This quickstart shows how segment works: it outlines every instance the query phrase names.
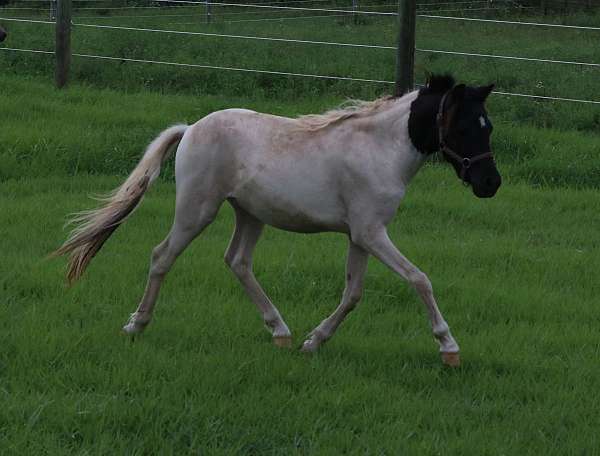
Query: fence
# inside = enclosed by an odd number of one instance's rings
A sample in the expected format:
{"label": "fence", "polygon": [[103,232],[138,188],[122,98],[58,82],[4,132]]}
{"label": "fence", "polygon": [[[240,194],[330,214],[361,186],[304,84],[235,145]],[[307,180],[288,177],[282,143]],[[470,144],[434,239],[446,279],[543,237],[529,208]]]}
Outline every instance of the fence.
{"label": "fence", "polygon": [[[397,53],[396,81],[344,76],[269,70],[218,65],[175,62],[153,59],[141,59],[84,53],[70,53],[70,36],[72,8],[71,0],[57,0],[56,21],[5,17],[0,20],[52,25],[56,26],[56,48],[54,52],[45,50],[7,47],[0,48],[6,51],[56,55],[56,82],[59,87],[66,85],[71,57],[196,68],[321,79],[326,79],[376,84],[395,84],[397,94],[402,93],[414,85],[413,77],[414,52],[440,54],[499,60],[540,62],[557,65],[567,65],[585,68],[600,68],[600,63],[580,61],[534,58],[524,56],[466,52],[447,50],[414,48],[415,20],[456,21],[472,21],[526,27],[540,27],[595,31],[600,31],[600,27],[453,16],[425,13],[435,5],[442,11],[447,4],[454,7],[458,4],[479,5],[478,1],[423,3],[417,4],[414,0],[399,2],[399,11],[375,11],[375,7],[390,9],[394,5],[388,4],[367,6],[369,10],[358,8],[358,2],[353,0],[351,9],[332,7],[310,7],[307,0],[297,0],[293,2],[268,2],[247,4],[185,0],[157,0],[158,4],[173,5],[179,8],[204,6],[209,18],[214,17],[211,8],[220,7],[260,10],[266,12],[284,12],[322,14],[326,17],[339,15],[355,18],[362,16],[383,16],[398,20],[398,46],[393,46],[271,37],[164,29],[75,22],[76,27],[153,33],[213,37],[251,41],[265,41],[320,46],[349,47],[367,49],[386,49]],[[493,93],[504,96],[593,104],[600,104],[600,101],[583,99],[510,92],[498,90]],[[113,8],[138,10],[161,7],[156,5],[141,6],[133,5]],[[90,5],[93,0],[73,0],[76,4]],[[94,9],[98,7],[82,6],[76,10]],[[277,20],[293,19],[293,17],[279,17]],[[310,0],[311,5],[323,0]],[[264,17],[251,20],[270,20]],[[487,5],[493,0],[484,0]],[[234,11],[223,14],[236,14]],[[78,18],[85,19],[85,15]]]}

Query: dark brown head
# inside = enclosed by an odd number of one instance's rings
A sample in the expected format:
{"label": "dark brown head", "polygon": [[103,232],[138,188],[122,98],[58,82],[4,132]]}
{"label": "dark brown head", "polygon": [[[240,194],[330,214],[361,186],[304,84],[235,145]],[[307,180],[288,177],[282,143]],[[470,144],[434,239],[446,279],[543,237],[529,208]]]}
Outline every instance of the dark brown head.
{"label": "dark brown head", "polygon": [[412,102],[409,123],[409,134],[415,147],[423,153],[429,154],[440,150],[444,157],[454,168],[458,177],[467,185],[471,186],[475,195],[482,198],[494,196],[501,184],[501,177],[498,171],[491,151],[490,138],[493,128],[484,105],[494,86],[468,87],[463,84],[455,85],[453,78],[446,76],[432,76],[427,86],[420,90],[418,97]]}

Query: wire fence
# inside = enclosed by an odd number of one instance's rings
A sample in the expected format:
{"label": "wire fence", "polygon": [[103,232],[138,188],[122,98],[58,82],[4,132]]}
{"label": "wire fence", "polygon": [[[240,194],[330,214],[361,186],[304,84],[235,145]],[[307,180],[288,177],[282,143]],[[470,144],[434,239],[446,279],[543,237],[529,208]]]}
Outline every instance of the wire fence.
{"label": "wire fence", "polygon": [[[74,27],[148,33],[154,33],[268,42],[285,43],[303,45],[371,49],[394,51],[397,47],[372,44],[299,39],[224,33],[176,30],[73,22]],[[149,59],[143,59],[92,54],[73,53],[73,57],[92,59],[195,68],[308,78],[348,81],[376,84],[394,84],[394,81],[335,75],[329,75],[216,65],[177,62]],[[320,8],[301,6],[286,6],[290,4],[325,2],[331,0],[297,0],[293,2],[272,2],[257,4],[246,4],[223,2],[210,2],[210,6],[217,6],[227,8],[241,8],[265,10],[276,10],[270,12],[299,12],[336,13],[326,15],[291,17],[244,19],[239,21],[305,19],[327,17],[354,16],[358,15],[392,17],[397,16],[396,12],[369,11],[356,9]],[[416,48],[415,52],[512,61],[520,61],[549,64],[596,68],[600,67],[600,63],[568,60],[550,59],[486,53],[466,52],[455,50],[431,49]],[[600,27],[533,22],[423,14],[418,14],[417,17],[430,20],[470,21],[508,25],[573,29],[599,31]],[[600,101],[552,96],[516,93],[499,90],[492,92],[499,95],[535,99],[588,104],[600,104]],[[191,0],[155,0],[156,3],[172,5],[177,8],[206,7],[207,3]],[[473,1],[426,3],[419,4],[426,7],[463,4],[470,6],[482,4],[489,4],[489,0],[475,0]],[[2,21],[55,25],[55,21],[10,17],[0,17]],[[6,47],[0,47],[3,51],[39,54],[54,54],[53,51],[46,50]],[[159,6],[136,6],[109,7],[120,10],[162,8]],[[174,17],[179,15],[160,15],[131,16],[132,17]],[[96,0],[72,0],[85,5]],[[376,4],[369,7],[390,7],[395,5],[389,4]],[[100,18],[96,16],[80,16],[75,19]],[[29,10],[35,8],[15,7],[14,10]],[[92,7],[85,7],[77,9],[93,10],[98,8]],[[494,3],[507,2],[512,0],[494,0]],[[130,16],[111,16],[111,19]]]}

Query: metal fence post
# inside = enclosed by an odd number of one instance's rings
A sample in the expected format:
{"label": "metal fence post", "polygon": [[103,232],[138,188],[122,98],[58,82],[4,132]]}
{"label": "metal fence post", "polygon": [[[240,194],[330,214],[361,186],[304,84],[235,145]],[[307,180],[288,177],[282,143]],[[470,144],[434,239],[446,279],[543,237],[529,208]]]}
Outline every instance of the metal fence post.
{"label": "metal fence post", "polygon": [[352,9],[354,12],[353,16],[353,20],[354,24],[357,24],[358,22],[358,14],[356,14],[356,12],[358,9],[358,0],[352,0]]}
{"label": "metal fence post", "polygon": [[55,76],[56,86],[60,88],[64,87],[68,81],[69,71],[71,56],[71,45],[70,41],[71,29],[71,0],[58,0],[57,4],[55,54],[56,58],[56,69]]}
{"label": "metal fence post", "polygon": [[205,1],[206,17],[206,23],[211,23],[211,12],[210,1],[208,0]]}
{"label": "metal fence post", "polygon": [[414,64],[415,42],[416,12],[416,0],[398,0],[398,34],[395,96],[399,96],[413,89],[414,81]]}

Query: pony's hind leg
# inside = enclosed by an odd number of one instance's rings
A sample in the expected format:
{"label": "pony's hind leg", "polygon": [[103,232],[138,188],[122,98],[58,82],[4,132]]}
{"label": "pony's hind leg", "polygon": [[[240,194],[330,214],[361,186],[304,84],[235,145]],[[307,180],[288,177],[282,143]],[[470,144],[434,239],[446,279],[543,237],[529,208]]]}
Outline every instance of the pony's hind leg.
{"label": "pony's hind leg", "polygon": [[272,334],[274,343],[279,346],[291,347],[291,334],[287,326],[276,308],[269,299],[254,276],[252,265],[252,257],[254,249],[265,225],[232,201],[231,203],[235,210],[236,222],[235,230],[225,255],[225,261],[242,285],[249,297],[256,306],[261,314],[267,328]]}
{"label": "pony's hind leg", "polygon": [[221,202],[208,201],[202,202],[189,198],[178,198],[174,223],[168,236],[153,250],[146,289],[137,310],[132,314],[128,322],[123,328],[124,333],[131,335],[140,334],[151,320],[153,311],[162,282],[178,256],[182,253],[192,240],[196,237],[213,221]]}

